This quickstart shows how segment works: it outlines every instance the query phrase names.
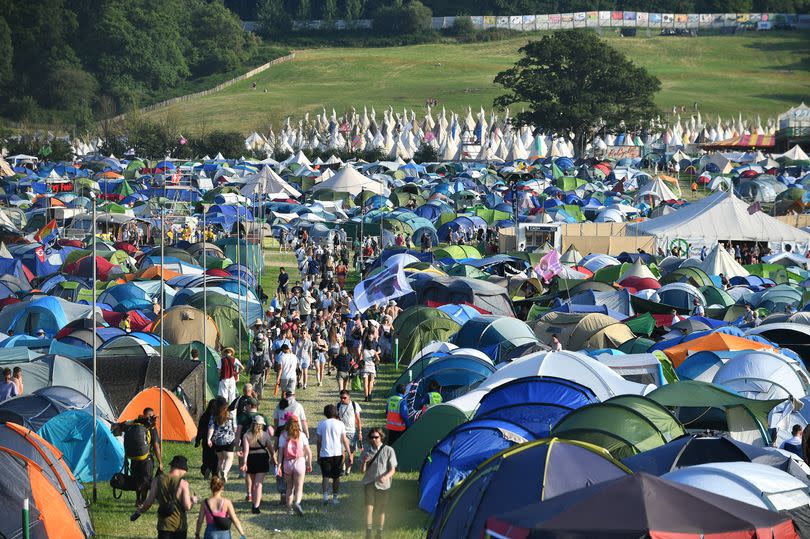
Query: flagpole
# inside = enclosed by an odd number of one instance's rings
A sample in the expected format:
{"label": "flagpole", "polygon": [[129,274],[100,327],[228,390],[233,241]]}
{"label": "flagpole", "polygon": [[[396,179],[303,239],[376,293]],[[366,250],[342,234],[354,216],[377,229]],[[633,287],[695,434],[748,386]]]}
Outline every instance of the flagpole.
{"label": "flagpole", "polygon": [[362,280],[363,274],[363,262],[364,240],[363,232],[364,228],[365,207],[363,199],[364,197],[364,190],[361,186],[361,212],[360,235],[360,242],[361,246],[360,255],[360,262],[359,269],[360,277]]}
{"label": "flagpole", "polygon": [[[163,439],[164,435],[163,426],[163,400],[164,378],[164,335],[165,301],[165,239],[164,208],[159,205],[160,213],[161,240],[160,249],[160,264],[161,268],[160,275],[161,279],[160,294],[160,311],[159,316],[160,332],[160,343],[159,354],[160,358],[159,379],[160,383],[159,406],[160,449],[161,457],[163,453]],[[164,178],[164,194],[165,192],[165,176]]]}
{"label": "flagpole", "polygon": [[[241,266],[240,247],[241,235],[240,231],[241,227],[241,217],[237,208],[237,235],[236,256],[238,287],[238,295],[240,318],[242,315],[242,289]],[[238,331],[238,348],[240,361],[242,354],[242,336],[241,331]],[[245,318],[245,323],[248,323],[246,316]]]}
{"label": "flagpole", "polygon": [[206,398],[207,382],[207,304],[207,240],[206,217],[206,209],[203,201],[202,203],[202,222],[203,244],[203,310],[204,314],[203,321],[203,353],[201,358],[203,365],[203,390],[202,394],[204,402]]}
{"label": "flagpole", "polygon": [[97,267],[96,254],[97,248],[96,244],[97,232],[96,218],[97,214],[96,201],[95,195],[91,190],[92,202],[92,279],[91,285],[92,297],[92,307],[91,316],[93,331],[92,360],[93,382],[92,392],[93,412],[93,420],[92,443],[93,451],[92,455],[93,475],[92,498],[93,502],[97,502],[97,431],[96,424],[98,411],[96,394],[97,376],[97,323],[95,318],[96,314],[96,293]]}

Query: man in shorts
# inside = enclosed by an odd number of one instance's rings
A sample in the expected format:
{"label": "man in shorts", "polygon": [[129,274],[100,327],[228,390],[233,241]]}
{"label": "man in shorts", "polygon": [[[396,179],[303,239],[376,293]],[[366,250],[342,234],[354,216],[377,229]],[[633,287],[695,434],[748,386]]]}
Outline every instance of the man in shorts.
{"label": "man in shorts", "polygon": [[297,356],[291,353],[290,346],[285,342],[281,347],[281,353],[277,360],[279,367],[277,385],[282,392],[291,391],[295,391],[297,380],[297,371],[299,362]]}
{"label": "man in shorts", "polygon": [[332,505],[339,504],[338,496],[341,477],[343,473],[343,465],[344,453],[348,454],[349,466],[353,464],[353,455],[350,450],[349,442],[344,424],[338,418],[337,410],[335,405],[331,404],[324,407],[324,415],[326,419],[320,422],[317,428],[317,449],[322,475],[322,488],[324,505],[329,503],[328,489],[330,478],[332,483]]}
{"label": "man in shorts", "polygon": [[[338,413],[338,417],[346,428],[346,434],[349,441],[350,453],[354,454],[358,449],[362,450],[362,432],[361,409],[359,405],[351,399],[349,391],[344,389],[339,392],[340,400],[336,407]],[[344,475],[348,476],[351,471],[351,467],[344,460]]]}

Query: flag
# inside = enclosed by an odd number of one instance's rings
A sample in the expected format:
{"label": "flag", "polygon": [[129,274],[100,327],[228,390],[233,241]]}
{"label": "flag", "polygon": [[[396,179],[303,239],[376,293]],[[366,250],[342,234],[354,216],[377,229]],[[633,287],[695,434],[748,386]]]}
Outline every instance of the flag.
{"label": "flag", "polygon": [[555,276],[559,274],[563,269],[560,260],[560,254],[555,250],[551,250],[541,258],[539,262],[534,269],[536,274],[540,277],[547,283]]}
{"label": "flag", "polygon": [[370,307],[405,295],[413,291],[404,273],[404,260],[401,256],[398,261],[377,274],[360,282],[354,289],[354,303],[358,311],[362,313]]}
{"label": "flag", "polygon": [[39,242],[45,245],[53,241],[57,238],[59,234],[58,230],[58,226],[55,220],[52,220],[48,223],[34,235],[34,240]]}
{"label": "flag", "polygon": [[750,216],[757,212],[762,211],[762,207],[760,202],[758,201],[750,205],[747,209],[747,210]]}
{"label": "flag", "polygon": [[35,253],[40,262],[44,263],[45,261],[45,253],[44,248],[41,246],[35,249]]}

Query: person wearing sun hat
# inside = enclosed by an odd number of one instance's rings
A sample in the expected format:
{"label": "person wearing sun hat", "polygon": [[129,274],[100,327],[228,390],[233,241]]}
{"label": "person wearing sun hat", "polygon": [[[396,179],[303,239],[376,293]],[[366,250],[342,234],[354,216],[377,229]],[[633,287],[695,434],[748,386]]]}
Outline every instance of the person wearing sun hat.
{"label": "person wearing sun hat", "polygon": [[169,464],[170,469],[169,473],[156,476],[153,480],[148,494],[145,500],[130,517],[131,522],[136,520],[152,506],[155,501],[159,503],[157,524],[158,538],[172,539],[186,537],[188,530],[187,513],[199,499],[193,494],[185,477],[188,471],[188,462],[185,456],[175,455]]}

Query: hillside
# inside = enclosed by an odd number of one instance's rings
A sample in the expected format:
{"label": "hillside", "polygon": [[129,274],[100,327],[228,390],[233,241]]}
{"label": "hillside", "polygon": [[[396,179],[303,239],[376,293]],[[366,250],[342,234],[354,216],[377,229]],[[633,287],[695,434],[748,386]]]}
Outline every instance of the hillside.
{"label": "hillside", "polygon": [[[250,132],[256,130],[266,131],[270,121],[275,127],[288,115],[296,119],[306,112],[320,111],[322,105],[340,112],[352,106],[405,107],[420,110],[427,98],[437,98],[440,104],[457,111],[465,105],[490,107],[499,90],[492,82],[496,73],[513,63],[526,37],[497,42],[468,44],[431,44],[389,48],[361,49],[328,48],[298,51],[295,61],[274,67],[252,79],[239,83],[219,93],[188,101],[149,114],[154,120],[170,113],[187,130],[220,128]],[[734,36],[626,38],[608,37],[607,41],[660,78],[663,86],[656,101],[664,111],[683,105],[689,108],[697,101],[703,114],[773,116],[806,99],[810,92],[810,33],[753,33]]]}

